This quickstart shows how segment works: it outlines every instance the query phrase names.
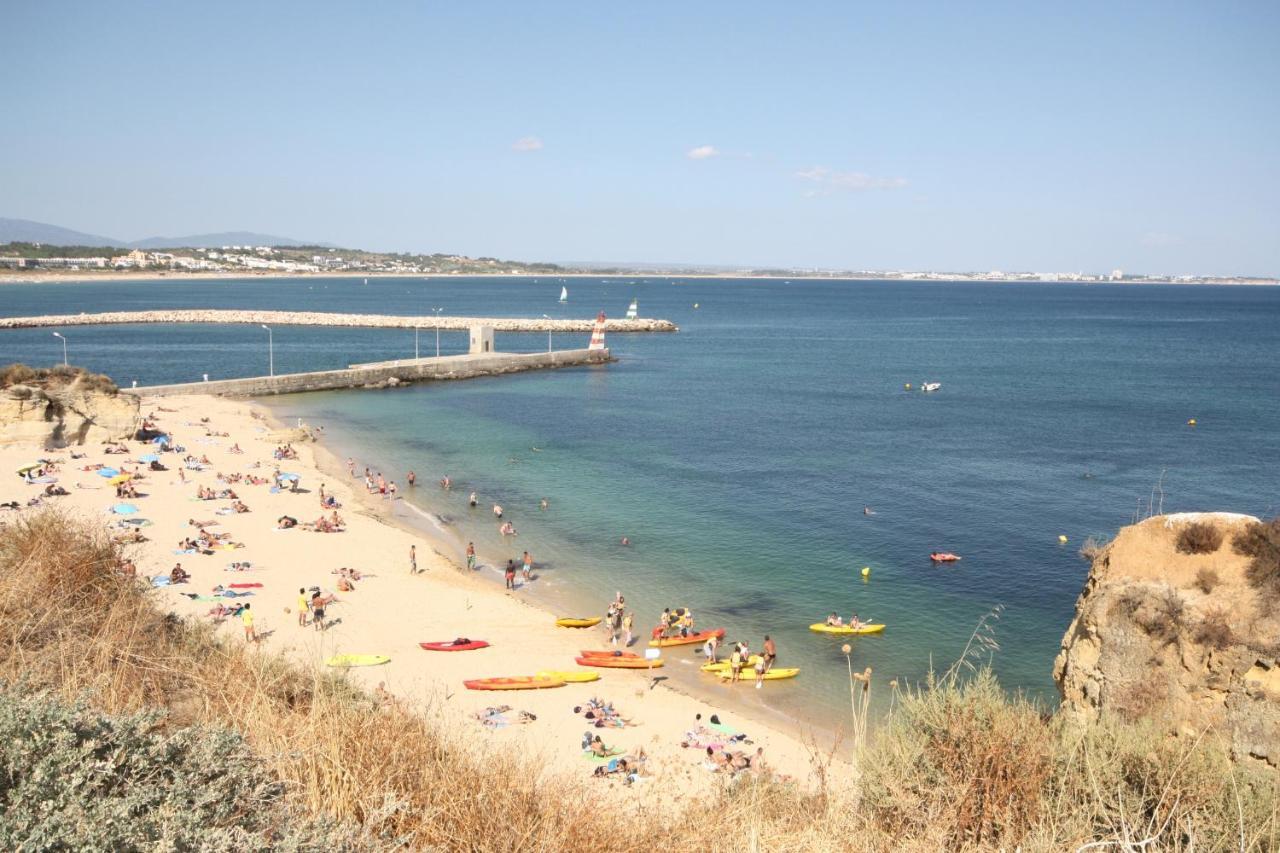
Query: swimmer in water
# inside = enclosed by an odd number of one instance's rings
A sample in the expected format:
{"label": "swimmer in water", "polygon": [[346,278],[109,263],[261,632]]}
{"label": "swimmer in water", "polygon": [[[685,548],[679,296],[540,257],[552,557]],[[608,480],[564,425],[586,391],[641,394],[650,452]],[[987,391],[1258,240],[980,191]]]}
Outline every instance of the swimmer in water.
{"label": "swimmer in water", "polygon": [[447,489],[451,488],[452,483],[450,478],[447,474],[442,477],[440,483],[442,488]]}
{"label": "swimmer in water", "polygon": [[469,497],[469,503],[470,507],[475,508],[477,505],[477,494],[473,491]]}
{"label": "swimmer in water", "polygon": [[630,541],[628,537],[623,536],[620,541],[621,546],[630,546]]}
{"label": "swimmer in water", "polygon": [[499,504],[494,504],[492,512],[496,518],[502,518],[503,514],[503,509]]}
{"label": "swimmer in water", "polygon": [[540,506],[543,511],[547,510],[549,506],[549,502],[547,498],[541,498]]}
{"label": "swimmer in water", "polygon": [[864,515],[869,516],[876,514],[874,510],[873,510],[868,506],[864,506],[863,513],[864,511]]}

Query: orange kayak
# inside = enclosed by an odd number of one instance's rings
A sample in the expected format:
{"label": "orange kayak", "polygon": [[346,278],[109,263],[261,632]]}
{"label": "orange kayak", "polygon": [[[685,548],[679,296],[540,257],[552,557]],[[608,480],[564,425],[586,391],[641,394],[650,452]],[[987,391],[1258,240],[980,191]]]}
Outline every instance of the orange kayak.
{"label": "orange kayak", "polygon": [[684,636],[675,636],[656,639],[648,641],[650,646],[659,647],[687,645],[705,642],[713,636],[723,638],[726,629],[716,628],[697,632]]}
{"label": "orange kayak", "polygon": [[632,652],[602,650],[584,650],[580,653],[582,657],[599,658],[622,658],[637,659],[642,657],[636,653]]}
{"label": "orange kayak", "polygon": [[531,676],[520,676],[516,677],[495,677],[464,681],[464,686],[471,690],[514,690],[551,688],[564,686],[566,682],[560,679],[542,678]]}
{"label": "orange kayak", "polygon": [[664,665],[664,660],[656,659],[652,661],[637,657],[576,657],[576,661],[579,665],[606,668],[646,669],[651,666],[660,667]]}

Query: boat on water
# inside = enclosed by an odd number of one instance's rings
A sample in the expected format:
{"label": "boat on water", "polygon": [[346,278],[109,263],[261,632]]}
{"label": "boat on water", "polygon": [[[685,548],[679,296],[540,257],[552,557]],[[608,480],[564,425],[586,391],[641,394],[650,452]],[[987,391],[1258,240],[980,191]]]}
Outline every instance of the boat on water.
{"label": "boat on water", "polygon": [[942,384],[938,382],[925,382],[920,384],[922,392],[931,392],[939,390]]}
{"label": "boat on water", "polygon": [[636,319],[638,315],[638,299],[633,298],[626,312],[626,319]]}
{"label": "boat on water", "polygon": [[561,303],[566,303],[568,300],[568,294],[567,287],[562,286],[561,293],[558,301]]}

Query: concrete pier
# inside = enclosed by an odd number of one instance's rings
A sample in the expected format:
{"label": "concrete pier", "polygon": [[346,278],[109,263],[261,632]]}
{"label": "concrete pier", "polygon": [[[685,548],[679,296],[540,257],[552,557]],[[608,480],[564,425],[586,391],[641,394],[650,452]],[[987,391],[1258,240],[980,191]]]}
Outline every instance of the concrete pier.
{"label": "concrete pier", "polygon": [[534,370],[574,366],[605,364],[612,360],[609,350],[580,349],[532,353],[486,353],[402,360],[351,366],[347,369],[220,380],[121,389],[121,393],[149,396],[170,396],[192,394],[211,394],[219,396],[256,396],[365,387],[390,387],[424,381],[456,380]]}
{"label": "concrete pier", "polygon": [[[596,318],[580,319],[488,318],[445,316],[409,316],[312,312],[200,309],[93,313],[15,317],[0,317],[0,329],[129,324],[250,324],[348,327],[465,330],[475,326],[488,326],[499,332],[592,332]],[[670,321],[658,319],[608,319],[605,325],[605,332],[676,332],[679,328]]]}

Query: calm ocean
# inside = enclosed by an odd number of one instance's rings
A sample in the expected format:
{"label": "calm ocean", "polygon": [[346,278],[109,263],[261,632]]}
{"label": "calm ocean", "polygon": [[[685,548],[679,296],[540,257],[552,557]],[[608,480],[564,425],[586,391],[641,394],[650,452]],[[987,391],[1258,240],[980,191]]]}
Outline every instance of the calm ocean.
{"label": "calm ocean", "polygon": [[[625,592],[645,632],[666,605],[689,605],[702,625],[723,625],[757,647],[766,632],[778,640],[781,662],[805,667],[800,679],[743,697],[778,713],[820,720],[848,706],[841,641],[812,634],[805,627],[833,610],[888,624],[884,635],[854,640],[854,666],[873,666],[877,680],[922,678],[931,664],[949,665],[984,612],[1002,604],[993,663],[1005,686],[1053,700],[1050,667],[1088,568],[1076,551],[1086,537],[1113,535],[1163,477],[1164,510],[1220,509],[1273,516],[1280,506],[1280,288],[633,279],[569,280],[570,303],[557,305],[561,280],[421,278],[72,284],[0,286],[0,315],[184,307],[297,309],[428,314],[435,305],[455,315],[620,316],[634,296],[644,316],[672,319],[680,334],[609,337],[617,365],[392,390],[320,393],[267,400],[280,415],[327,426],[331,447],[402,480],[411,467],[423,483],[410,498],[427,513],[444,517],[457,544],[472,538],[491,560],[530,549],[544,567],[532,593],[556,607],[599,610],[616,589]],[[266,333],[254,326],[132,326],[65,329],[73,363],[141,384],[266,373]],[[290,372],[413,355],[412,332],[277,327],[275,369]],[[0,331],[0,361],[59,362],[62,345],[46,330]],[[521,535],[504,545],[487,507],[501,502]],[[545,349],[546,334],[498,336],[499,349]],[[927,557],[936,548],[963,555],[958,564],[935,566]],[[442,352],[462,351],[464,334],[442,334]],[[587,335],[557,335],[555,347],[584,346]],[[926,380],[943,383],[934,395],[903,389]],[[426,329],[419,340],[423,355],[435,351],[435,334]],[[447,495],[433,484],[446,472],[456,484]],[[472,488],[480,493],[480,510],[465,507]]]}

